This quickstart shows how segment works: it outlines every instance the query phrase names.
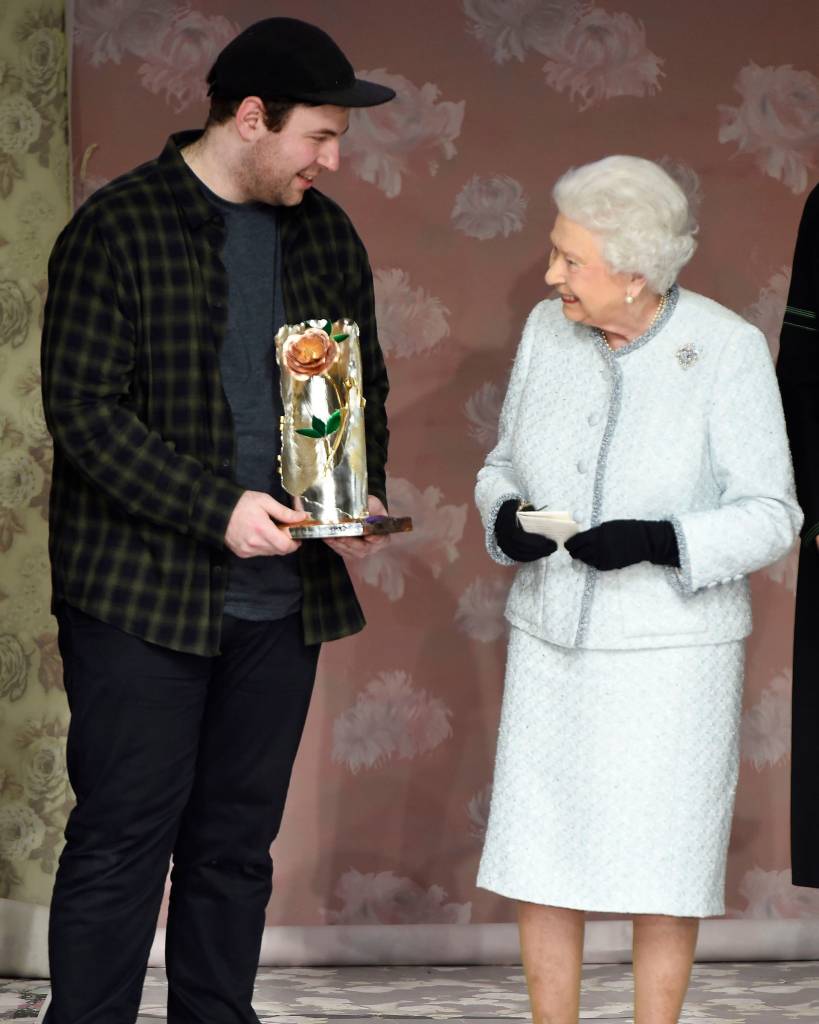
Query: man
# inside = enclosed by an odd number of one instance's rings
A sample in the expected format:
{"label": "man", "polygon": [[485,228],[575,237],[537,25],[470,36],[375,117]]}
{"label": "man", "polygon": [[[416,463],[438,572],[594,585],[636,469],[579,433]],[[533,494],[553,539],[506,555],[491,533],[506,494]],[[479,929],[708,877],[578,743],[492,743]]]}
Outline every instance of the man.
{"label": "man", "polygon": [[819,819],[816,812],[819,804],[819,668],[819,540],[814,529],[819,521],[819,186],[815,187],[806,201],[797,236],[790,289],[781,335],[777,368],[793,461],[798,499],[805,515],[799,563],[794,640],[793,675],[793,724],[791,802],[792,879],[795,885],[819,888]]}
{"label": "man", "polygon": [[370,269],[364,247],[343,211],[314,187],[321,173],[336,170],[349,110],[392,100],[392,90],[356,79],[347,58],[324,32],[299,20],[271,18],[250,26],[221,52],[208,76],[211,108],[205,131],[173,135],[159,157],[104,187],[77,212],[54,246],[43,338],[43,394],[56,451],[49,526],[55,608],[71,713],[67,763],[78,803],[69,821],[52,904],[50,935],[52,999],[49,1024],[118,1024],[135,1018],[170,857],[173,863],[166,947],[170,1022],[256,1022],[251,999],[271,881],[270,845],[278,830],[292,767],[307,712],[321,642],[354,633],[365,623],[341,556],[362,557],[384,538],[295,542],[286,527],[301,520],[275,475],[281,409],[273,340],[279,325],[314,318],[349,316],[361,329],[371,512],[384,512],[387,378],[376,334]]}

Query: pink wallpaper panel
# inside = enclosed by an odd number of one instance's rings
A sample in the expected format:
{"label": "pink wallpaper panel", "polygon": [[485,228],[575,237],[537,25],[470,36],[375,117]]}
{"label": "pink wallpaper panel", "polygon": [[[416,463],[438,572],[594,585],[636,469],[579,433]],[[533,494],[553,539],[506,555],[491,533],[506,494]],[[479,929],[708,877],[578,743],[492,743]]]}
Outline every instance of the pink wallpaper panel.
{"label": "pink wallpaper panel", "polygon": [[[547,292],[542,279],[553,181],[567,167],[621,151],[659,160],[677,177],[699,209],[700,249],[681,282],[726,304],[760,325],[775,351],[801,204],[819,173],[819,81],[816,64],[819,12],[815,0],[793,0],[786,19],[772,12],[769,0],[716,4],[708,0],[412,0],[280,0],[189,0],[77,0],[73,14],[73,160],[78,200],[118,173],[158,153],[170,131],[201,125],[206,110],[202,79],[219,48],[239,29],[270,14],[297,16],[321,25],[339,41],[359,72],[397,89],[397,102],[353,115],[340,172],[320,182],[349,211],[368,247],[374,269],[380,330],[392,380],[390,488],[392,510],[415,517],[416,531],[354,570],[370,625],[363,634],[327,647],[280,837],[275,846],[276,888],[268,913],[271,924],[510,921],[511,905],[473,886],[488,802],[506,639],[502,610],[511,575],[487,560],[472,495],[475,474],[495,434],[500,399],[525,314]],[[819,895],[789,885],[787,842],[790,654],[795,561],[791,555],[753,580],[756,626],[750,645],[743,732],[743,764],[729,867],[728,905],[733,916],[788,917],[819,914]]]}

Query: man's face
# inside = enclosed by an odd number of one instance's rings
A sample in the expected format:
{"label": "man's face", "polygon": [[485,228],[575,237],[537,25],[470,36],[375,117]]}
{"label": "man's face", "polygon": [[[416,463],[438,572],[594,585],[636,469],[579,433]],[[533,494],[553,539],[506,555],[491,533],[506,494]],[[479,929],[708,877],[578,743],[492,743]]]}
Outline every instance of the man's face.
{"label": "man's face", "polygon": [[250,148],[243,168],[242,185],[247,200],[261,201],[273,205],[295,206],[300,203],[318,175],[324,170],[335,171],[339,165],[339,151],[340,137],[348,129],[349,109],[330,105],[311,107],[299,105],[294,108],[280,131],[274,132],[264,128],[260,138]]}

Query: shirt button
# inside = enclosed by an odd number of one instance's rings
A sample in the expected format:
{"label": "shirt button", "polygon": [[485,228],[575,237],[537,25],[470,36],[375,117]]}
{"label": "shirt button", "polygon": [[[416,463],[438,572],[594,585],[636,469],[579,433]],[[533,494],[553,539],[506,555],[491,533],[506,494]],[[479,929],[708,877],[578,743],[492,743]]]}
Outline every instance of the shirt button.
{"label": "shirt button", "polygon": [[212,567],[213,576],[217,576],[221,575],[222,569],[222,564],[217,564]]}
{"label": "shirt button", "polygon": [[221,463],[222,468],[225,469],[229,469],[231,464],[229,459],[223,459]]}

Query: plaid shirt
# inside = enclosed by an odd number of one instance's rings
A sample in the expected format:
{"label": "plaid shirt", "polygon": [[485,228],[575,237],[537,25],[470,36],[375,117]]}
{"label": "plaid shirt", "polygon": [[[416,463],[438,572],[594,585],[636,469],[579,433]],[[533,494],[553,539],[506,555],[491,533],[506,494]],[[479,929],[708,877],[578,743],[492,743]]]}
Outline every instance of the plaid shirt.
{"label": "plaid shirt", "polygon": [[[55,450],[50,506],[50,549],[54,603],[62,599],[93,616],[163,647],[203,655],[218,654],[227,574],[224,538],[229,519],[242,490],[233,480],[234,438],[232,418],[221,384],[218,355],[227,324],[227,277],[220,257],[225,225],[179,154],[199,133],[173,135],[159,157],[105,186],[78,210],[58,239],[50,260],[42,355],[44,407]],[[385,501],[385,469],[388,435],[384,405],[389,384],[376,332],[371,274],[365,249],[345,213],[322,193],[310,189],[299,206],[280,208],[284,300],[288,323],[326,315],[354,318],[361,330],[369,491]],[[334,639],[362,629],[364,618],[342,559],[319,541],[301,544],[304,640],[309,644]]]}

